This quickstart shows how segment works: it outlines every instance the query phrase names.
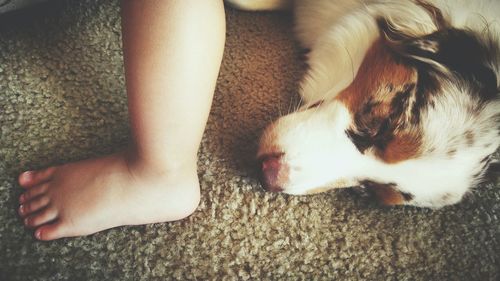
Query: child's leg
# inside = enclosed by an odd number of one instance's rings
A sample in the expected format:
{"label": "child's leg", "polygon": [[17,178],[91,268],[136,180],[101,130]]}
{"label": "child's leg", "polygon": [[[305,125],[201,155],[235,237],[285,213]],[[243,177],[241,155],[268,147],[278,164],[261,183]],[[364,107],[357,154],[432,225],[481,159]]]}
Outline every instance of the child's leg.
{"label": "child's leg", "polygon": [[37,171],[26,172],[20,175],[19,184],[27,190],[19,197],[20,204],[19,213],[25,220],[26,226],[36,228],[35,236],[43,241],[64,237],[85,235],[120,225],[131,225],[178,220],[191,214],[197,207],[199,200],[199,185],[196,166],[197,152],[207,119],[222,56],[225,32],[225,20],[222,0],[140,0],[124,0],[122,13],[125,68],[130,117],[134,143],[129,151],[101,158],[87,160]]}

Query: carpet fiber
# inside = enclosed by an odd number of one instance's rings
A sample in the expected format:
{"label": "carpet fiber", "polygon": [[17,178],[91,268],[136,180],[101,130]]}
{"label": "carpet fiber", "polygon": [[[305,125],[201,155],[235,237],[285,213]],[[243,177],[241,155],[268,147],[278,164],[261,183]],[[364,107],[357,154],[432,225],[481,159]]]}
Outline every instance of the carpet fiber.
{"label": "carpet fiber", "polygon": [[212,110],[199,154],[199,176],[201,181],[202,201],[195,214],[179,222],[117,228],[86,237],[40,242],[33,239],[30,231],[24,229],[16,213],[17,199],[21,191],[14,178],[21,171],[106,154],[124,147],[129,139],[121,47],[119,7],[117,1],[64,1],[56,0],[0,17],[0,280],[156,280],[177,279],[220,280],[274,279],[379,280],[500,280],[500,189],[492,184],[480,186],[460,204],[435,211],[410,207],[386,208],[342,189],[312,196],[297,197],[263,192],[258,181],[253,159],[259,134],[268,123],[295,105],[297,100],[297,83],[304,69],[300,50],[295,44],[291,30],[292,19],[289,15],[277,13],[248,13],[227,9],[227,37],[225,53]]}

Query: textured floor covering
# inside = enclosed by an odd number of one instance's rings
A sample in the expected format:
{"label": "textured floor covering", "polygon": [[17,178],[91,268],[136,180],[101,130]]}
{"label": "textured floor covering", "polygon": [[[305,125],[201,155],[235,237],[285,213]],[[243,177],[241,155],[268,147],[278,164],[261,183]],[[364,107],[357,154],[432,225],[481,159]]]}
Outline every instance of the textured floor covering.
{"label": "textured floor covering", "polygon": [[304,67],[300,62],[300,51],[294,44],[290,28],[291,18],[282,14],[253,14],[227,10],[227,44],[212,111],[199,155],[199,174],[202,185],[202,202],[195,214],[180,222],[133,227],[121,227],[87,237],[59,240],[55,242],[37,242],[22,226],[15,212],[20,189],[15,182],[16,174],[23,170],[104,154],[124,146],[128,139],[126,100],[124,92],[118,5],[115,1],[88,1],[56,1],[0,18],[0,280],[118,280],[215,279],[234,280],[259,279],[394,280],[500,280],[500,189],[493,185],[481,186],[461,204],[436,211],[406,207],[382,208],[366,199],[341,191],[305,197],[294,197],[266,193],[259,186],[252,160],[259,133],[266,124],[291,106],[290,100],[296,100],[296,85]]}

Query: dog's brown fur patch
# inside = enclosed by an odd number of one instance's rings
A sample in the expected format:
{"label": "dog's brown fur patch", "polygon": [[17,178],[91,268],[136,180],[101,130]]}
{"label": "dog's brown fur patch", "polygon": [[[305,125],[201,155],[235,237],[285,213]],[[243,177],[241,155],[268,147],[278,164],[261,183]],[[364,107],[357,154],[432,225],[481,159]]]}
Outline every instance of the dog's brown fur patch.
{"label": "dog's brown fur patch", "polygon": [[390,164],[413,158],[420,154],[420,150],[421,144],[421,140],[413,135],[408,135],[403,134],[397,135],[387,144],[386,150],[381,151],[376,155],[379,157],[385,162]]}
{"label": "dog's brown fur patch", "polygon": [[[377,40],[368,51],[361,65],[355,78],[349,87],[348,87],[338,95],[337,99],[341,101],[354,113],[371,97],[375,100],[382,102],[385,106],[389,106],[392,99],[395,93],[394,89],[412,82],[416,82],[417,74],[415,70],[396,61],[394,56],[381,40]],[[383,91],[382,88],[389,88],[389,91]],[[388,112],[387,108],[384,112]]]}
{"label": "dog's brown fur patch", "polygon": [[381,204],[389,206],[401,205],[413,199],[413,195],[406,193],[401,192],[396,189],[396,185],[391,183],[385,184],[375,182],[371,181],[365,181],[361,183],[368,189],[368,190],[374,194]]}
{"label": "dog's brown fur patch", "polygon": [[351,138],[361,152],[364,153],[366,149],[372,148],[375,155],[387,163],[395,163],[418,156],[420,152],[421,138],[416,131],[405,130],[404,123],[407,118],[406,114],[410,113],[410,104],[411,98],[414,93],[418,75],[415,69],[400,62],[382,40],[377,40],[367,53],[352,84],[338,95],[337,99],[345,104],[352,114],[355,123],[352,132],[349,132]]}

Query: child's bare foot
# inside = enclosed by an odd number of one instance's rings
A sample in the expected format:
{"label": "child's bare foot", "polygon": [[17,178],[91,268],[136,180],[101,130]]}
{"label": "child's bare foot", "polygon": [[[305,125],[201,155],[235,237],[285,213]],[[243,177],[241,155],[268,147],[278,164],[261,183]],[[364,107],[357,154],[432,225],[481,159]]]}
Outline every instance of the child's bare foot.
{"label": "child's bare foot", "polygon": [[19,184],[27,190],[19,197],[20,206],[18,211],[27,227],[35,228],[35,238],[42,240],[50,240],[66,237],[86,235],[121,225],[134,225],[170,221],[181,219],[191,214],[197,207],[199,200],[199,185],[195,163],[188,165],[182,165],[173,169],[163,169],[146,165],[137,161],[128,161],[124,154],[116,154],[106,157],[82,161],[55,167],[51,167],[44,170],[23,172],[19,177]]}

